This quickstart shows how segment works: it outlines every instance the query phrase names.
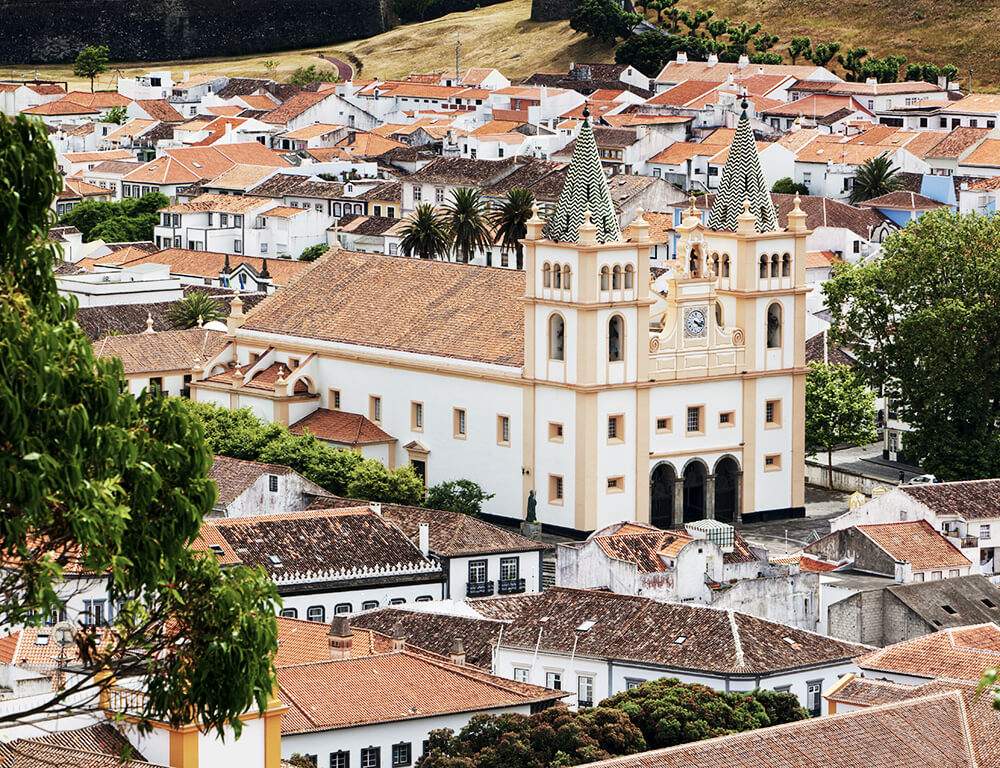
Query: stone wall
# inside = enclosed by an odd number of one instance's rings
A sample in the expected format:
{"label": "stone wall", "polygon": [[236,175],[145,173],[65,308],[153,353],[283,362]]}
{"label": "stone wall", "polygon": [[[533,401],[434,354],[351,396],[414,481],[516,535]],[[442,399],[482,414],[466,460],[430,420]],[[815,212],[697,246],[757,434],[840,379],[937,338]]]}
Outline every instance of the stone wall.
{"label": "stone wall", "polygon": [[113,61],[159,61],[190,58],[244,55],[323,45],[379,34],[393,26],[391,0],[284,0],[275,3],[258,0],[0,0],[0,14],[3,30],[0,46],[0,64],[46,63],[71,61],[80,48],[89,44],[107,44]]}

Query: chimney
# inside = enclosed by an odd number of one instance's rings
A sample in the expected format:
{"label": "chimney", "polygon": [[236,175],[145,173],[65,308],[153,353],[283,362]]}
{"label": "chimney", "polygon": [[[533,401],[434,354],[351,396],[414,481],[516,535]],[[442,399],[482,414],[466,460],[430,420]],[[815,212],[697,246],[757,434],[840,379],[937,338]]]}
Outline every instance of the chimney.
{"label": "chimney", "polygon": [[713,67],[718,64],[719,59],[717,53],[711,53],[708,57],[706,62],[709,67]]}
{"label": "chimney", "polygon": [[878,84],[878,83],[877,79],[873,77],[870,77],[866,79],[865,84],[867,85],[874,86]]}
{"label": "chimney", "polygon": [[685,51],[677,52],[676,59],[676,64],[688,64],[688,59],[687,55]]}
{"label": "chimney", "polygon": [[449,655],[449,657],[452,663],[458,666],[464,666],[466,662],[466,655],[463,642],[461,638],[455,638],[452,645]]}
{"label": "chimney", "polygon": [[739,57],[738,64],[738,69],[744,69],[748,67],[750,62],[748,57],[745,53]]}
{"label": "chimney", "polygon": [[421,553],[426,558],[429,554],[429,524],[424,522],[419,524],[418,542]]}
{"label": "chimney", "polygon": [[395,652],[404,651],[406,644],[406,637],[403,629],[402,622],[397,622],[393,628],[392,641],[392,650]]}
{"label": "chimney", "polygon": [[759,65],[758,68],[758,74],[764,74],[765,71],[763,65]]}
{"label": "chimney", "polygon": [[353,636],[348,617],[341,615],[333,617],[328,634],[328,645],[331,659],[347,659],[351,657],[352,650]]}

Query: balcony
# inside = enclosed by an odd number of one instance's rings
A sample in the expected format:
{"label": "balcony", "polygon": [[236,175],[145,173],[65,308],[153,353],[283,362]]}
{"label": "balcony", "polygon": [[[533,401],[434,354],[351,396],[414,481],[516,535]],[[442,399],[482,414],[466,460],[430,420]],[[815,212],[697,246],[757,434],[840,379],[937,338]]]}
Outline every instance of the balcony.
{"label": "balcony", "polygon": [[495,589],[495,583],[492,581],[487,581],[483,582],[468,582],[466,596],[472,598],[477,597],[484,597],[493,596]]}
{"label": "balcony", "polygon": [[525,593],[525,579],[521,578],[516,579],[504,580],[499,581],[498,589],[498,593],[502,595]]}

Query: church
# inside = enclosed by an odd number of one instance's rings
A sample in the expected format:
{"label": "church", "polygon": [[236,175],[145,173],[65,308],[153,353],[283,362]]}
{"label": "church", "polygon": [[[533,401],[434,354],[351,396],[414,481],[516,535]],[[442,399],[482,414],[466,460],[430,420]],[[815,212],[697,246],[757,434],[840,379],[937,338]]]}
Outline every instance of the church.
{"label": "church", "polygon": [[706,221],[692,205],[677,228],[679,257],[667,270],[650,270],[651,230],[641,213],[621,231],[588,119],[582,124],[562,194],[547,221],[535,214],[527,223],[523,271],[332,250],[244,316],[238,295],[232,303],[228,342],[219,354],[193,365],[192,398],[232,408],[249,407],[260,417],[380,459],[392,468],[409,462],[428,485],[466,477],[494,495],[483,512],[507,520],[523,519],[532,493],[538,520],[550,531],[581,535],[627,519],[667,528],[706,518],[732,523],[803,514],[804,489],[805,309],[805,216],[797,203],[782,231],[762,174],[752,130],[744,111],[735,133],[715,203]]}

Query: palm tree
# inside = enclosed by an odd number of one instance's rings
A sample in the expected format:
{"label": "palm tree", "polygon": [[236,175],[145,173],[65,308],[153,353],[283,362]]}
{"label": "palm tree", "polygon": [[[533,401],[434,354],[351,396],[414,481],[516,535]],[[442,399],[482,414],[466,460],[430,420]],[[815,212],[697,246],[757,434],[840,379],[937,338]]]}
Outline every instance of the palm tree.
{"label": "palm tree", "polygon": [[522,188],[515,188],[510,190],[499,208],[493,214],[494,235],[504,254],[514,250],[516,254],[516,269],[523,269],[523,248],[520,240],[526,237],[527,232],[526,223],[533,214],[534,196],[529,190]]}
{"label": "palm tree", "polygon": [[477,249],[485,250],[489,248],[493,239],[490,232],[486,209],[479,191],[471,188],[458,188],[452,192],[451,200],[445,207],[445,218],[452,243],[452,249],[458,260],[467,263],[471,260]]}
{"label": "palm tree", "polygon": [[410,218],[402,231],[401,248],[404,255],[408,257],[416,256],[422,259],[432,259],[445,257],[450,247],[450,239],[446,223],[430,203],[421,203],[416,208],[415,212]]}
{"label": "palm tree", "polygon": [[174,326],[184,329],[190,328],[210,322],[222,320],[223,314],[219,302],[207,294],[199,292],[192,292],[179,301],[175,302],[168,312],[168,318]]}
{"label": "palm tree", "polygon": [[850,203],[854,204],[880,196],[899,189],[901,182],[897,176],[899,169],[893,166],[891,160],[887,154],[883,153],[860,164],[856,172],[850,198]]}

